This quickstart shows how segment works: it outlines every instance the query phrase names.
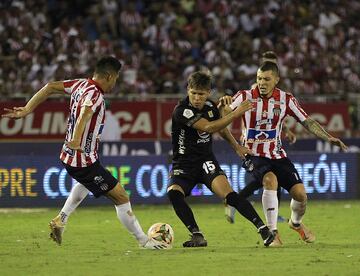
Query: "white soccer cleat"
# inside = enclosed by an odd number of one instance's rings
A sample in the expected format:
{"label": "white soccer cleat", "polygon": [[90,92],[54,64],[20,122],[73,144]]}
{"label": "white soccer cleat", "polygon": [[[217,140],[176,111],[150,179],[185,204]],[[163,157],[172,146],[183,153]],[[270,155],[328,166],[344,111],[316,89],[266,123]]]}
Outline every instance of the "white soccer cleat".
{"label": "white soccer cleat", "polygon": [[169,249],[172,247],[167,246],[164,244],[160,242],[153,239],[148,239],[148,241],[143,245],[139,245],[144,249],[160,250],[163,249]]}

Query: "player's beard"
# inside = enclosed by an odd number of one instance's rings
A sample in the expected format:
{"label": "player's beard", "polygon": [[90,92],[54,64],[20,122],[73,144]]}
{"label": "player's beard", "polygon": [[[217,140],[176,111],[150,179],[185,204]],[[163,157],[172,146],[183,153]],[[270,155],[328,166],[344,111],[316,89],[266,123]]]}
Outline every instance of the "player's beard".
{"label": "player's beard", "polygon": [[268,96],[270,93],[271,95],[271,93],[273,89],[269,90],[268,90],[265,88],[261,89],[259,86],[259,91],[261,96],[264,97]]}

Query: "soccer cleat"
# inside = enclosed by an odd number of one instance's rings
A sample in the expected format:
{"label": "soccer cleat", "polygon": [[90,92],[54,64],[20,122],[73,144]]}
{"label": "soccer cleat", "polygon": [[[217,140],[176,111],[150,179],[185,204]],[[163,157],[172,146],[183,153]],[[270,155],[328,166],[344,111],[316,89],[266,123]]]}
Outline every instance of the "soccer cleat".
{"label": "soccer cleat", "polygon": [[315,236],[310,229],[309,229],[302,223],[299,224],[299,226],[295,226],[291,220],[290,218],[288,225],[289,223],[289,227],[299,233],[300,236],[302,240],[308,243],[313,243],[315,240]]}
{"label": "soccer cleat", "polygon": [[153,239],[148,239],[148,241],[143,245],[139,245],[143,248],[146,249],[159,250],[163,249],[167,249],[166,245],[165,245],[160,242]]}
{"label": "soccer cleat", "polygon": [[50,230],[51,230],[50,235],[50,239],[51,239],[57,243],[59,245],[61,245],[62,241],[62,235],[64,231],[65,227],[65,225],[55,218],[56,219],[51,220],[49,224]]}
{"label": "soccer cleat", "polygon": [[278,232],[278,230],[274,230],[273,232],[274,236],[275,236],[273,241],[272,242],[269,246],[270,247],[281,247],[283,244],[280,238],[280,236]]}
{"label": "soccer cleat", "polygon": [[190,234],[191,239],[183,243],[183,247],[205,247],[207,246],[207,242],[204,237],[202,233],[198,232],[197,232]]}
{"label": "soccer cleat", "polygon": [[273,241],[275,237],[274,233],[272,231],[271,232],[267,226],[263,225],[258,230],[258,234],[259,232],[263,240],[264,246],[269,246]]}
{"label": "soccer cleat", "polygon": [[225,217],[228,222],[232,224],[236,221],[234,221],[235,217],[235,213],[236,209],[234,207],[227,205],[225,205]]}

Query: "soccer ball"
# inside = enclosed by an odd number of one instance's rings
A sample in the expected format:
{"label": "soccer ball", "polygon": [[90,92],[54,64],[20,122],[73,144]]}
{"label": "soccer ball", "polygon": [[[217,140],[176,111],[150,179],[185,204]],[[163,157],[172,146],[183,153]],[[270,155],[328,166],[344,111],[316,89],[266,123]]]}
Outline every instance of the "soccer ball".
{"label": "soccer ball", "polygon": [[163,245],[165,245],[166,249],[168,249],[172,248],[172,246],[174,239],[174,232],[172,228],[169,224],[165,223],[155,223],[149,228],[148,233],[148,237],[156,241],[157,241]]}

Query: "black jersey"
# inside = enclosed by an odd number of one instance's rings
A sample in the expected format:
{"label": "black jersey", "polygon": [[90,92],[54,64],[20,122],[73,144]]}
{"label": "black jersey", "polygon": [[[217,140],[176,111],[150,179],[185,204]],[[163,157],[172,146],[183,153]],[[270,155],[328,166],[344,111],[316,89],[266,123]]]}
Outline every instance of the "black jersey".
{"label": "black jersey", "polygon": [[200,118],[204,118],[210,121],[216,120],[220,118],[220,114],[215,103],[209,100],[206,101],[204,107],[200,110],[192,106],[188,97],[180,102],[176,106],[172,115],[172,130],[173,160],[173,164],[180,164],[189,165],[190,163],[205,159],[213,155],[212,148],[212,135],[208,133],[199,131],[192,127],[193,124],[197,122]]}

